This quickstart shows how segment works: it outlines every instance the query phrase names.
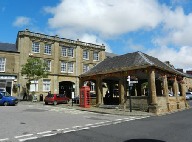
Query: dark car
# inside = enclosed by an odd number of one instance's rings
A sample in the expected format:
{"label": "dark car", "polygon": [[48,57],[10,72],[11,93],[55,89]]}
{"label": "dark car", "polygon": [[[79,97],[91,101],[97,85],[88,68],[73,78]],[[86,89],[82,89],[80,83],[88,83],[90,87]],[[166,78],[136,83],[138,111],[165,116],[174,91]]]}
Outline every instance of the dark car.
{"label": "dark car", "polygon": [[72,101],[74,102],[72,103],[79,104],[79,96],[75,96]]}
{"label": "dark car", "polygon": [[63,94],[49,94],[45,97],[44,101],[46,105],[50,103],[51,104],[58,105],[56,104],[64,103],[68,103],[70,99]]}
{"label": "dark car", "polygon": [[186,100],[191,100],[192,98],[192,92],[186,92]]}
{"label": "dark car", "polygon": [[10,96],[11,95],[7,92],[4,91],[0,92],[0,105],[8,106],[9,105],[14,105],[18,104],[18,99],[16,97]]}
{"label": "dark car", "polygon": [[[73,103],[78,104],[80,103],[80,99],[79,96],[75,96],[73,99]],[[96,94],[91,92],[90,93],[90,98],[92,99],[96,99]]]}

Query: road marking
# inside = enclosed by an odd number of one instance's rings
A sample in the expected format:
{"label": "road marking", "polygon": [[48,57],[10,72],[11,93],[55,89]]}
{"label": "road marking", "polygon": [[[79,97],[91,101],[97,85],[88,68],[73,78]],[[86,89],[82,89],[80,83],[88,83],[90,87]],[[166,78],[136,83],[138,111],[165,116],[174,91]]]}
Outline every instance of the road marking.
{"label": "road marking", "polygon": [[74,126],[71,128],[79,128],[83,126],[81,126]]}
{"label": "road marking", "polygon": [[67,130],[69,131],[65,131],[62,133],[67,133],[74,132],[77,130]]}
{"label": "road marking", "polygon": [[30,138],[20,139],[19,140],[20,142],[28,140],[37,139],[39,137],[28,137]]}
{"label": "road marking", "polygon": [[56,133],[50,133],[52,134],[48,134],[42,135],[46,137],[48,136],[52,136],[58,134]]}
{"label": "road marking", "polygon": [[78,129],[79,130],[86,130],[91,128],[89,127],[86,127]]}
{"label": "road marking", "polygon": [[3,138],[5,139],[0,139],[0,142],[7,141],[10,139],[8,138]]}
{"label": "road marking", "polygon": [[123,119],[117,119],[114,121],[121,121]]}
{"label": "road marking", "polygon": [[25,135],[17,136],[13,137],[17,139],[18,138],[19,138],[31,136],[34,134],[27,134]]}
{"label": "road marking", "polygon": [[104,124],[106,122],[99,122],[94,124],[96,124],[96,125],[100,124]]}
{"label": "road marking", "polygon": [[37,133],[38,135],[50,133],[53,131],[46,131]]}
{"label": "road marking", "polygon": [[92,126],[94,124],[87,124],[84,126]]}
{"label": "road marking", "polygon": [[113,122],[113,124],[118,124],[123,122],[120,121],[115,121],[117,122]]}

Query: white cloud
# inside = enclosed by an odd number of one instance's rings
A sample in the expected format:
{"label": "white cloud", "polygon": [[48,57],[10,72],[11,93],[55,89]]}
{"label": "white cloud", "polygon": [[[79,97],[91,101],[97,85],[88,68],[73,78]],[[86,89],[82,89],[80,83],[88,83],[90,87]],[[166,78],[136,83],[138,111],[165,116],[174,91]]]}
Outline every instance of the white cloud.
{"label": "white cloud", "polygon": [[[154,44],[157,48],[147,52],[156,57],[164,61],[168,60],[174,65],[181,68],[187,68],[188,66],[192,67],[191,63],[192,59],[189,54],[192,49],[192,39],[191,41],[192,33],[192,13],[186,14],[182,7],[178,7],[180,2],[177,0],[172,0],[170,5],[165,5],[156,0],[147,0],[147,2],[143,0],[120,0],[122,1],[112,0],[109,1],[105,0],[62,0],[57,6],[53,7],[47,7],[43,9],[52,15],[52,17],[48,19],[48,23],[51,29],[51,30],[55,30],[57,34],[63,37],[79,39],[83,41],[89,42],[97,44],[103,43],[107,45],[104,41],[107,39],[111,39],[120,35],[124,39],[123,35],[133,32],[138,32],[142,30],[142,32],[148,31],[148,34],[154,32],[153,38]],[[127,44],[128,46],[126,49],[121,46],[122,51],[127,52],[131,50],[142,50],[147,47],[141,43],[137,43],[134,38],[135,43],[132,43],[132,40],[128,40]],[[174,46],[181,47],[177,49],[175,48],[168,48],[168,45]],[[107,46],[107,50],[111,51],[110,46]]]}
{"label": "white cloud", "polygon": [[31,21],[31,19],[27,17],[21,16],[18,17],[17,16],[14,22],[13,21],[13,26],[17,27],[21,27],[32,24],[30,23]]}
{"label": "white cloud", "polygon": [[83,35],[82,36],[80,39],[82,41],[90,43],[94,43],[100,45],[104,44],[105,46],[106,52],[108,52],[112,53],[112,51],[108,44],[103,41],[96,36],[94,35],[85,34]]}
{"label": "white cloud", "polygon": [[192,51],[192,47],[188,46],[184,46],[182,47],[178,50],[172,49],[174,48],[169,48],[165,46],[163,47],[161,47],[157,49],[151,49],[146,52],[147,53],[152,56],[157,58],[162,61],[170,61],[171,64],[175,66],[175,68],[180,68],[187,69],[192,67],[192,57],[191,55]]}
{"label": "white cloud", "polygon": [[171,44],[179,46],[192,46],[192,39],[191,41],[192,33],[192,13],[186,15],[181,7],[177,7],[174,11],[167,9],[164,12],[164,21],[163,19],[164,25],[163,24],[164,30],[164,32],[163,37],[157,37],[155,41],[156,41],[157,44],[162,45],[166,45]]}
{"label": "white cloud", "polygon": [[156,1],[152,0],[145,1],[141,0],[121,0],[120,2],[116,0],[112,0],[108,1],[104,0],[72,0],[74,1],[68,0],[62,0],[60,4],[55,7],[46,7],[45,10],[47,12],[53,14],[53,17],[49,19],[49,23],[50,27],[55,28],[63,29],[70,28],[75,30],[79,30],[82,32],[90,32],[88,31],[99,33],[103,36],[112,36],[138,30],[142,28],[154,28],[158,25],[162,18],[161,8]]}

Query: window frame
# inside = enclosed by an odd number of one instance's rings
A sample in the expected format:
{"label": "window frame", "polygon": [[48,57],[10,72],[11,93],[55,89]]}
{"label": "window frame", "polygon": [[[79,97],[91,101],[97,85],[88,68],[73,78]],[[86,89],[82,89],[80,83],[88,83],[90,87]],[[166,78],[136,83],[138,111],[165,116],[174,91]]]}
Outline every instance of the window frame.
{"label": "window frame", "polygon": [[[31,80],[31,84],[30,84],[30,92],[33,92],[33,91],[36,92],[36,91],[39,91],[39,84],[38,81],[35,81],[35,80]],[[33,87],[34,86],[34,90],[31,90],[31,87]],[[36,84],[36,88],[35,88],[35,84]],[[36,90],[35,90],[36,89]]]}
{"label": "window frame", "polygon": [[88,64],[83,64],[83,73],[87,72],[89,69],[90,69]]}
{"label": "window frame", "polygon": [[99,52],[93,52],[93,61],[99,61]]}
{"label": "window frame", "polygon": [[70,57],[72,57],[73,59],[74,55],[74,48],[72,47],[70,47],[66,50],[69,50],[67,52],[67,56]]}
{"label": "window frame", "polygon": [[[35,53],[40,53],[40,43],[38,42],[32,42],[32,52]],[[36,45],[37,43],[38,45],[39,46]]]}
{"label": "window frame", "polygon": [[51,87],[51,80],[49,79],[43,79],[43,92],[45,92],[50,91]]}
{"label": "window frame", "polygon": [[83,50],[83,59],[85,60],[89,60],[89,51],[87,50]]}
{"label": "window frame", "polygon": [[67,57],[67,47],[63,46],[61,48],[61,56],[66,57]]}
{"label": "window frame", "polygon": [[[68,62],[67,67],[67,72],[70,73],[74,73],[74,63],[72,62]],[[72,72],[71,70],[72,67]],[[73,66],[70,66],[71,65]]]}
{"label": "window frame", "polygon": [[43,61],[47,64],[47,68],[44,70],[51,72],[51,60],[46,59]]}
{"label": "window frame", "polygon": [[51,55],[52,49],[51,44],[45,44],[44,50],[44,54]]}
{"label": "window frame", "polygon": [[[5,72],[6,62],[6,58],[4,57],[0,57],[0,72]],[[2,69],[2,70],[1,71],[1,69]]]}
{"label": "window frame", "polygon": [[[63,73],[67,73],[67,62],[63,61],[61,61],[61,72]],[[62,70],[63,67],[64,70]]]}

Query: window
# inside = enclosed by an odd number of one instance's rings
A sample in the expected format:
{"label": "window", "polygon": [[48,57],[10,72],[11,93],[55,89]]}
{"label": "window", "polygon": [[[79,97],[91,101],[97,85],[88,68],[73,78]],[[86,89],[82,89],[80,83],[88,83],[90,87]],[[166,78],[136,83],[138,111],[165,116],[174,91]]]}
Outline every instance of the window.
{"label": "window", "polygon": [[67,48],[65,47],[61,47],[61,55],[65,57],[67,56]]}
{"label": "window", "polygon": [[73,73],[74,69],[74,64],[71,62],[69,62],[68,65],[68,71],[69,73]]}
{"label": "window", "polygon": [[62,61],[61,64],[61,72],[68,73],[66,72],[71,73],[75,72],[74,71],[74,63],[72,62],[68,62],[68,63],[64,61]]}
{"label": "window", "polygon": [[37,42],[33,42],[32,45],[32,52],[36,53],[40,53],[40,44]]}
{"label": "window", "polygon": [[0,56],[0,72],[5,72],[5,68],[6,60],[5,58],[1,58]]}
{"label": "window", "polygon": [[85,64],[83,66],[83,73],[89,70],[89,65]]}
{"label": "window", "polygon": [[98,61],[99,61],[99,53],[98,52],[94,52],[93,55],[93,60]]}
{"label": "window", "polygon": [[46,60],[44,61],[47,65],[47,68],[44,70],[48,71],[51,71],[51,60]]}
{"label": "window", "polygon": [[84,50],[83,53],[83,59],[84,59],[88,60],[89,58],[89,54],[88,50]]}
{"label": "window", "polygon": [[44,79],[43,82],[43,91],[50,91],[50,84],[51,86],[50,80],[46,79]]}
{"label": "window", "polygon": [[34,91],[38,91],[38,81],[31,81],[30,88],[30,92]]}
{"label": "window", "polygon": [[51,55],[51,45],[47,44],[45,44],[44,53],[47,54]]}
{"label": "window", "polygon": [[74,49],[72,48],[68,48],[68,57],[74,57]]}
{"label": "window", "polygon": [[67,63],[63,61],[61,63],[61,72],[67,72]]}

